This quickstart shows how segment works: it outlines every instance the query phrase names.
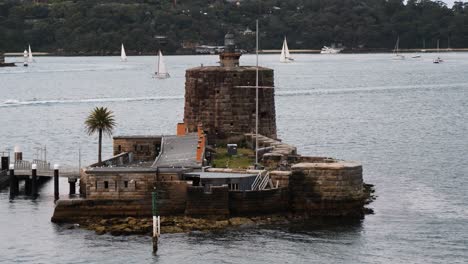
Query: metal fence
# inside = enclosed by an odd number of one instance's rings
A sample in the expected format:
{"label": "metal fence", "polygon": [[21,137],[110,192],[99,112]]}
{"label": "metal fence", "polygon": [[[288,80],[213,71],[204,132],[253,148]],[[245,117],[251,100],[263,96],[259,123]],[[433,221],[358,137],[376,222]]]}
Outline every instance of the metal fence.
{"label": "metal fence", "polygon": [[36,164],[38,170],[51,170],[51,168],[50,163],[49,163],[45,161],[35,159],[32,162],[23,160],[16,160],[14,164],[15,171],[16,170],[28,170],[32,169],[32,164]]}

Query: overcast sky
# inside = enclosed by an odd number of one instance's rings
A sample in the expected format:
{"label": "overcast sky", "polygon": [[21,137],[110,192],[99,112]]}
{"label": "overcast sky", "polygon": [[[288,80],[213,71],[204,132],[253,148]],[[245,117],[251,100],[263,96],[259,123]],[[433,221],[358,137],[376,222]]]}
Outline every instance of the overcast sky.
{"label": "overcast sky", "polygon": [[443,2],[448,3],[446,4],[450,7],[454,4],[452,3],[456,0],[443,0]]}

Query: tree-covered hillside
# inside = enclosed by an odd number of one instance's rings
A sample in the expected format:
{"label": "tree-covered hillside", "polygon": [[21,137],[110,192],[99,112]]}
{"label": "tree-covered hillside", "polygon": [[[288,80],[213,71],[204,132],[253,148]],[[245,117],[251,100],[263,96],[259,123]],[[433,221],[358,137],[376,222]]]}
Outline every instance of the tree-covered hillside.
{"label": "tree-covered hillside", "polygon": [[288,36],[290,49],[306,49],[317,48],[334,43],[341,43],[349,48],[392,48],[398,35],[400,39],[400,48],[421,48],[424,42],[427,48],[435,47],[438,38],[442,47],[447,47],[449,41],[451,47],[468,47],[468,4],[457,2],[452,8],[448,8],[443,2],[426,0],[409,0],[405,5],[403,0],[246,0],[239,1],[213,0],[178,0],[175,6],[173,0],[29,0],[0,0],[0,50],[9,51],[21,51],[29,42],[36,51],[93,53],[106,54],[119,51],[120,42],[124,43],[129,53],[152,52],[162,44],[167,52],[176,52],[196,44],[217,45],[222,44],[224,35],[228,30],[237,33],[240,48],[251,49],[255,43],[253,34],[247,34],[246,29],[255,30],[255,19],[260,19],[261,47],[267,49],[280,47],[283,36]]}

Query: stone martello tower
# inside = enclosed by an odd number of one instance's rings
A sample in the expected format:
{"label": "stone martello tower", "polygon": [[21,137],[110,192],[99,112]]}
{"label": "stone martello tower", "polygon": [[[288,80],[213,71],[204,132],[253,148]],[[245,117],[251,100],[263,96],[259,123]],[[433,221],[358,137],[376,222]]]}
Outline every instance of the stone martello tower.
{"label": "stone martello tower", "polygon": [[[202,124],[210,142],[225,142],[230,138],[249,133],[255,132],[255,121],[256,103],[255,88],[246,88],[245,86],[255,86],[256,80],[256,66],[239,66],[240,53],[235,50],[233,35],[228,33],[225,38],[225,50],[220,55],[220,66],[203,66],[187,69],[186,76],[184,122],[189,132],[196,132],[198,124]],[[275,111],[274,88],[259,88],[259,133],[272,138],[276,138],[276,120]],[[259,67],[259,87],[274,87],[273,69]]]}

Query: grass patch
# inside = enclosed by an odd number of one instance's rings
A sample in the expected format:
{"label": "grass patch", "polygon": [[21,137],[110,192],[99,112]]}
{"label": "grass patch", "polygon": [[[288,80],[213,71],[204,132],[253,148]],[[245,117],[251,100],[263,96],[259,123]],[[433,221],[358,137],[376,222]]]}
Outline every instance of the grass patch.
{"label": "grass patch", "polygon": [[255,154],[253,150],[245,148],[238,148],[237,150],[238,154],[230,157],[227,153],[227,148],[223,147],[216,148],[216,153],[212,162],[212,166],[216,168],[239,168],[246,169],[254,164],[255,158]]}

